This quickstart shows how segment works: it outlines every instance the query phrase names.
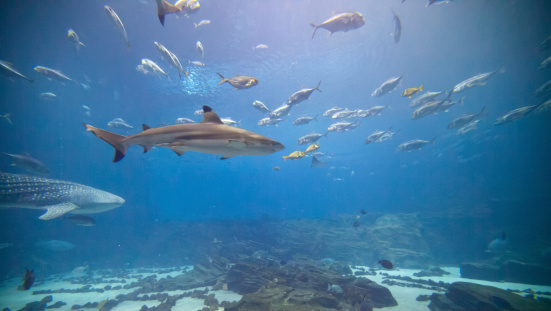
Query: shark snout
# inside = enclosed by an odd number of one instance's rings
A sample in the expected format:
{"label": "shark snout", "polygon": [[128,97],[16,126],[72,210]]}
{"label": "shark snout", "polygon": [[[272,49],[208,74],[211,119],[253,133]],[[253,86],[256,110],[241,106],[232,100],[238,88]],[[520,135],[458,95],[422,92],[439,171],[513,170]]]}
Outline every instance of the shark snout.
{"label": "shark snout", "polygon": [[272,148],[274,151],[275,152],[283,150],[285,147],[284,145],[276,141],[273,141],[272,144]]}

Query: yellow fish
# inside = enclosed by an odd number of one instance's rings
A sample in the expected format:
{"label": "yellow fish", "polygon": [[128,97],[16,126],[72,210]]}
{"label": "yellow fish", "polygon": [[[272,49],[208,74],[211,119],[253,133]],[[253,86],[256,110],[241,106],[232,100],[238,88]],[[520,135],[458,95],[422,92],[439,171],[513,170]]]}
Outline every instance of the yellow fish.
{"label": "yellow fish", "polygon": [[293,160],[297,160],[305,156],[305,152],[299,151],[294,151],[288,156],[283,156],[283,157],[285,161],[288,159]]}
{"label": "yellow fish", "polygon": [[407,97],[406,96],[410,98],[414,95],[420,91],[423,91],[423,85],[422,85],[418,88],[414,87],[412,88],[408,88],[405,90],[404,91],[401,96],[403,97]]}
{"label": "yellow fish", "polygon": [[305,153],[315,152],[316,150],[320,148],[320,145],[315,143],[311,145],[306,149]]}

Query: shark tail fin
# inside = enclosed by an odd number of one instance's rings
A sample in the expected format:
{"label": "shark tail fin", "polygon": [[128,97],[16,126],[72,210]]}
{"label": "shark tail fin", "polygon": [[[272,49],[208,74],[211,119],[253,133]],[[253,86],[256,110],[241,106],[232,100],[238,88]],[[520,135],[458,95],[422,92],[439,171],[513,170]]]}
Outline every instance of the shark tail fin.
{"label": "shark tail fin", "polygon": [[158,16],[159,20],[164,27],[164,23],[165,15],[169,13],[173,13],[181,11],[181,8],[178,7],[172,4],[171,4],[164,0],[157,0]]}
{"label": "shark tail fin", "polygon": [[90,125],[83,123],[86,130],[92,132],[96,136],[105,141],[111,145],[115,148],[115,154],[113,162],[117,162],[121,160],[125,155],[127,151],[128,147],[123,142],[126,138],[126,136],[121,135],[100,129],[94,127]]}

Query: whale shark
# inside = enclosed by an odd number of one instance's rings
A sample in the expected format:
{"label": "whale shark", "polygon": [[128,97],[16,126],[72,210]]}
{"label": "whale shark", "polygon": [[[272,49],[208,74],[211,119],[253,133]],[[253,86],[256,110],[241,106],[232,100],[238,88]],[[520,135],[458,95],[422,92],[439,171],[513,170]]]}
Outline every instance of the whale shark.
{"label": "whale shark", "polygon": [[120,206],[125,203],[124,199],[111,193],[73,182],[24,175],[4,173],[0,173],[0,209],[7,208],[23,208],[45,210],[47,211],[38,218],[42,220],[50,220],[61,216],[67,213],[76,214],[89,214],[98,213],[113,209]]}
{"label": "whale shark", "polygon": [[267,155],[285,149],[282,144],[274,140],[256,133],[224,124],[215,112],[209,106],[203,106],[204,118],[201,123],[181,124],[152,128],[143,123],[143,132],[128,137],[93,127],[93,126],[83,123],[85,129],[105,141],[115,148],[115,154],[113,162],[119,162],[125,155],[129,146],[134,145],[142,146],[145,153],[154,146],[169,148],[179,155],[192,151],[203,153],[223,155],[222,160],[238,155]]}

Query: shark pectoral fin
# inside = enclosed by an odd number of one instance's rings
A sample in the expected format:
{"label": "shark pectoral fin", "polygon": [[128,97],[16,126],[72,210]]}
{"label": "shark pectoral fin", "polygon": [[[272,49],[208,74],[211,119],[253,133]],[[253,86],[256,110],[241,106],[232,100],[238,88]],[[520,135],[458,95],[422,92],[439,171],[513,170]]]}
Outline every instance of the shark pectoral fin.
{"label": "shark pectoral fin", "polygon": [[189,150],[183,150],[183,144],[179,144],[177,145],[173,145],[170,147],[169,148],[175,152],[179,156],[183,155],[184,153],[188,151]]}
{"label": "shark pectoral fin", "polygon": [[230,158],[236,155],[226,155],[224,156],[219,159],[224,160],[225,160]]}
{"label": "shark pectoral fin", "polygon": [[50,220],[58,217],[78,208],[80,207],[72,203],[62,203],[60,204],[46,206],[47,212],[39,217],[39,219],[44,220]]}

